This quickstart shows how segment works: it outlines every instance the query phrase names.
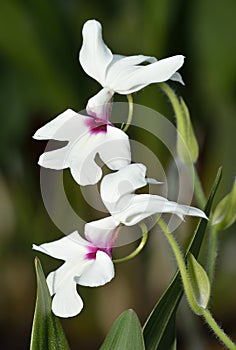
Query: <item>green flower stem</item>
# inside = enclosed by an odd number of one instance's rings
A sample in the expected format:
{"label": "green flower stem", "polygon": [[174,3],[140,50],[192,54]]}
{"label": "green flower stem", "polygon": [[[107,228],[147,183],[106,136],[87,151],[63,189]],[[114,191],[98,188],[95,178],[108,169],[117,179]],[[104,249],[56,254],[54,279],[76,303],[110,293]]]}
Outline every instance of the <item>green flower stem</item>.
{"label": "green flower stem", "polygon": [[166,94],[170,101],[174,110],[175,114],[177,115],[182,113],[182,111],[179,104],[178,99],[174,91],[168,84],[164,83],[160,83],[159,85],[164,93]]}
{"label": "green flower stem", "polygon": [[129,105],[129,111],[126,124],[125,125],[122,129],[125,133],[127,131],[131,123],[133,115],[133,101],[132,94],[128,94],[127,97]]}
{"label": "green flower stem", "polygon": [[208,324],[214,332],[226,347],[231,350],[236,350],[236,346],[232,341],[219,326],[213,317],[208,309],[203,309],[202,315]]}
{"label": "green flower stem", "polygon": [[202,187],[201,182],[198,175],[195,165],[193,165],[194,167],[194,193],[199,206],[200,206],[202,210],[205,207],[206,203],[206,198]]}
{"label": "green flower stem", "polygon": [[193,293],[188,274],[184,258],[175,239],[169,230],[167,226],[164,221],[160,218],[158,221],[158,223],[166,237],[172,249],[176,259],[178,265],[182,280],[184,288],[185,293],[190,306],[194,313],[198,315],[203,316],[205,320],[220,340],[228,349],[232,350],[236,350],[236,346],[231,340],[219,326],[214,319],[209,310],[198,306],[194,298]]}
{"label": "green flower stem", "polygon": [[212,226],[211,225],[209,240],[209,247],[208,258],[208,262],[207,271],[211,286],[214,278],[215,266],[217,254],[218,246],[218,230],[216,225]]}
{"label": "green flower stem", "polygon": [[180,272],[184,288],[185,293],[190,306],[194,313],[198,315],[202,313],[201,309],[197,304],[194,297],[187,270],[184,258],[174,237],[169,230],[167,226],[164,221],[160,218],[159,217],[158,223],[169,243],[172,249],[178,265]]}
{"label": "green flower stem", "polygon": [[127,256],[122,258],[116,259],[113,260],[113,263],[120,263],[128,261],[132,259],[138,255],[144,247],[147,241],[148,235],[148,231],[146,226],[143,222],[142,224],[141,222],[140,227],[142,231],[142,238],[139,245],[138,246],[132,253]]}

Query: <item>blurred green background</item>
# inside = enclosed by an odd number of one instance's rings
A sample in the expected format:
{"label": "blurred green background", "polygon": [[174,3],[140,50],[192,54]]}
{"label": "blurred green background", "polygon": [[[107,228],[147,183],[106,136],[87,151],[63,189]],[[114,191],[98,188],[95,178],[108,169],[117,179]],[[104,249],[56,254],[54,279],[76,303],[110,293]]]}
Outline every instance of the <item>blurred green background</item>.
{"label": "blurred green background", "polygon": [[[31,243],[39,244],[62,236],[51,221],[43,205],[40,192],[38,159],[46,144],[32,140],[32,134],[43,124],[68,108],[80,111],[85,107],[87,99],[98,91],[99,85],[84,73],[78,62],[78,53],[81,46],[81,28],[86,19],[95,18],[102,23],[106,42],[113,52],[130,55],[140,53],[161,58],[176,54],[186,55],[186,63],[181,70],[186,86],[173,85],[177,92],[184,97],[190,109],[194,126],[199,140],[201,153],[198,166],[204,189],[208,193],[218,166],[223,165],[224,176],[217,198],[221,198],[231,188],[235,174],[236,126],[236,20],[236,0],[217,1],[209,0],[177,1],[159,0],[82,1],[76,0],[10,0],[1,2],[0,13],[0,215],[0,348],[6,350],[29,348],[29,344],[36,289],[33,262],[35,254],[31,249]],[[80,292],[85,301],[85,308],[80,316],[62,322],[72,349],[97,349],[112,322],[124,309],[134,308],[143,322],[168,282],[173,270],[174,262],[167,245],[160,235],[152,236],[144,253],[131,262],[116,267],[117,276],[112,283],[98,289],[80,288]],[[236,271],[235,256],[236,242],[235,227],[221,234],[218,264],[211,309],[227,331],[236,339]],[[217,349],[218,345],[196,317],[192,318],[183,303],[179,315],[179,344],[181,349]],[[159,111],[173,120],[173,112],[157,85],[153,85],[134,95],[135,102],[146,105]],[[40,256],[46,274],[58,263],[45,256]],[[132,246],[121,251],[122,256]]]}

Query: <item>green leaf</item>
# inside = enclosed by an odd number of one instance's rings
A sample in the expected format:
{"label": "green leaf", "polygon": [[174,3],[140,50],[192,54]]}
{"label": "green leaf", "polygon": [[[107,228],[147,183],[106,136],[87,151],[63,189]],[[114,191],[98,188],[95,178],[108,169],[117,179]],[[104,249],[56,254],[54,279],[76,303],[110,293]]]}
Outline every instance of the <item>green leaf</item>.
{"label": "green leaf", "polygon": [[187,257],[188,272],[189,272],[190,281],[195,299],[198,305],[199,306],[205,309],[207,307],[210,296],[210,283],[206,272],[203,267],[202,267],[191,253],[189,253]]}
{"label": "green leaf", "polygon": [[[182,284],[179,272],[177,272],[165,292],[155,306],[148,318],[143,328],[144,339],[147,350],[166,350],[173,349],[167,344],[171,343],[174,344],[175,338],[175,326],[174,328],[176,310],[183,294]],[[186,257],[189,251],[196,257],[198,256],[201,245],[207,225],[207,220],[201,219],[188,247],[186,253]],[[209,218],[209,216],[213,200],[222,176],[222,170],[220,167],[215,180],[212,189],[204,211]],[[164,343],[162,339],[167,339],[168,343]]]}
{"label": "green leaf", "polygon": [[231,226],[236,220],[236,179],[235,179],[233,187],[230,193],[228,194],[220,201],[215,210],[212,219],[212,225],[216,225],[217,226],[217,230],[220,230],[225,229]]}
{"label": "green leaf", "polygon": [[35,261],[35,267],[37,279],[37,296],[34,317],[31,337],[31,341],[30,350],[70,350],[69,346],[66,339],[61,325],[58,318],[52,314],[51,309],[51,298],[40,262],[40,261],[36,256]]}
{"label": "green leaf", "polygon": [[100,349],[101,350],[119,350],[123,349],[128,350],[144,350],[145,348],[144,343],[141,326],[136,313],[132,310],[127,310],[120,315],[114,323]]}

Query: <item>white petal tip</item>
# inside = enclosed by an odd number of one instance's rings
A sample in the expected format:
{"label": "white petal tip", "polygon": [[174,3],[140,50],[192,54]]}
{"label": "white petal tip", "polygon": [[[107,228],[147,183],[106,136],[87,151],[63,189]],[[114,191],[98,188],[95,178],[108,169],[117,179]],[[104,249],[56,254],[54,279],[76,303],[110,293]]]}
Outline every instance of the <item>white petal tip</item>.
{"label": "white petal tip", "polygon": [[[65,290],[61,289],[57,291],[56,292],[53,298],[52,303],[52,311],[55,315],[59,317],[66,318],[73,317],[79,314],[83,308],[83,301],[79,295],[76,290],[76,286],[74,283],[73,288],[69,281],[69,283],[65,286]],[[70,288],[72,287],[73,289]]]}
{"label": "white petal tip", "polygon": [[87,30],[86,29],[92,26],[97,26],[101,27],[101,23],[95,19],[92,19],[88,20],[84,23],[83,28],[83,30]]}
{"label": "white petal tip", "polygon": [[185,84],[180,73],[176,72],[171,76],[170,80],[177,82],[183,85],[185,85]]}
{"label": "white petal tip", "polygon": [[45,139],[41,136],[39,136],[41,135],[36,132],[32,137],[33,139],[38,140],[42,140]]}
{"label": "white petal tip", "polygon": [[205,213],[201,210],[196,208],[192,208],[194,209],[193,212],[189,211],[191,212],[186,214],[188,215],[202,218],[203,219],[209,220]]}
{"label": "white petal tip", "polygon": [[198,209],[198,213],[195,215],[198,216],[204,219],[209,220],[207,216],[206,215],[202,210]]}
{"label": "white petal tip", "polygon": [[164,184],[164,182],[157,181],[156,179],[152,178],[146,178],[148,184],[158,185],[159,184]]}
{"label": "white petal tip", "polygon": [[32,248],[33,250],[42,251],[40,247],[41,246],[34,245],[36,244],[32,244]]}
{"label": "white petal tip", "polygon": [[38,164],[38,165],[45,168],[49,168],[46,163],[44,159],[44,154],[43,154],[39,157]]}
{"label": "white petal tip", "polygon": [[177,55],[177,58],[178,56],[180,60],[184,63],[184,61],[186,57],[187,56],[181,55]]}
{"label": "white petal tip", "polygon": [[77,316],[82,310],[83,309],[83,305],[82,304],[81,308],[76,309],[72,311],[70,309],[69,311],[65,310],[60,310],[54,309],[52,306],[52,311],[54,315],[62,318],[69,318]]}
{"label": "white petal tip", "polygon": [[39,157],[38,164],[38,165],[45,168],[49,168],[58,170],[60,170],[55,167],[51,167],[50,164],[46,164],[48,163],[46,159],[45,161],[45,158],[44,153]]}

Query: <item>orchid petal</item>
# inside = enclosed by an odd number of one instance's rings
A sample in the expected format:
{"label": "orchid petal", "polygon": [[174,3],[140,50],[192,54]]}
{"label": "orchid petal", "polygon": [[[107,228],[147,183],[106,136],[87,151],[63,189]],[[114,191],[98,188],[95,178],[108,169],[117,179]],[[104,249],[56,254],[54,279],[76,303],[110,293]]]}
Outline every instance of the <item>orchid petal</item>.
{"label": "orchid petal", "polygon": [[157,179],[151,178],[146,178],[146,180],[148,184],[157,185],[163,184],[164,183],[156,180]]}
{"label": "orchid petal", "polygon": [[[128,196],[129,200],[123,201],[123,203],[118,202],[116,210],[111,213],[116,220],[127,226],[132,226],[138,223],[148,217],[156,213],[162,213],[166,203],[167,199],[163,197],[153,199],[154,195],[150,195],[146,194],[137,195],[133,194]],[[159,197],[158,195],[154,197]],[[126,206],[125,204],[126,201]]]}
{"label": "orchid petal", "polygon": [[36,132],[32,137],[38,140],[50,140],[67,141],[68,144],[61,148],[45,152],[41,155],[39,159],[38,164],[43,167],[57,170],[64,169],[70,166],[67,158],[74,140],[79,139],[84,135],[88,133],[88,129],[85,124],[85,117],[80,115],[72,110],[68,109],[39,129]]}
{"label": "orchid petal", "polygon": [[146,168],[143,164],[135,163],[136,164],[131,164],[123,168],[118,172],[106,175],[102,180],[100,190],[102,200],[108,209],[110,205],[116,204],[119,201],[121,197],[125,195],[130,194],[139,188],[146,186],[147,182],[145,178]]}
{"label": "orchid petal", "polygon": [[83,43],[80,51],[79,58],[82,67],[87,74],[99,82],[103,86],[104,86],[107,67],[112,60],[113,56],[110,50],[105,44],[102,38],[102,28],[100,23],[95,20],[89,20],[84,24],[82,32],[83,38]]}
{"label": "orchid petal", "polygon": [[117,211],[112,213],[113,217],[118,221],[125,225],[130,226],[134,225],[148,217],[154,214],[161,214],[166,213],[173,214],[179,216],[182,220],[185,215],[195,216],[200,217],[207,218],[204,212],[200,210],[200,209],[170,201],[163,197],[157,195],[143,194],[138,195],[132,195],[126,207],[123,207],[123,210],[119,207]]}
{"label": "orchid petal", "polygon": [[99,145],[97,147],[97,151],[100,157],[107,166],[112,170],[118,170],[122,168],[127,166],[131,161],[131,154],[130,147],[129,138],[126,133],[119,129],[115,127],[107,125],[107,132],[103,140],[99,141]]}
{"label": "orchid petal", "polygon": [[138,65],[145,62],[152,63],[156,62],[157,60],[155,57],[151,56],[139,55],[127,56],[115,54],[114,53],[112,62],[110,63],[109,70],[109,74],[114,74],[111,72],[122,70],[122,69],[127,67],[128,66],[133,66]]}
{"label": "orchid petal", "polygon": [[87,114],[96,118],[102,119],[106,121],[108,121],[110,117],[112,106],[111,100],[114,93],[114,92],[106,88],[103,88],[103,89],[98,92],[100,93],[98,93],[88,100],[88,102],[86,108]]}
{"label": "orchid petal", "polygon": [[[71,317],[77,315],[81,310],[83,306],[83,302],[77,292],[76,287],[77,283],[82,285],[94,287],[108,283],[114,276],[114,267],[111,258],[112,241],[111,241],[113,229],[116,227],[112,218],[105,218],[99,223],[93,222],[87,229],[87,236],[91,238],[91,242],[85,240],[75,231],[67,237],[61,239],[53,242],[43,244],[39,246],[33,245],[33,249],[37,250],[51,256],[65,261],[65,263],[56,270],[51,272],[47,278],[48,287],[51,295],[54,295],[52,303],[52,310],[54,314],[60,317]],[[97,241],[106,244],[107,249],[100,248],[93,243]],[[105,229],[106,238],[101,236]],[[98,229],[98,234],[95,233],[97,227]],[[104,229],[101,228],[103,224]]]}
{"label": "orchid petal", "polygon": [[76,276],[77,278],[82,274],[83,274],[86,269],[92,262],[92,260],[87,259],[86,256],[89,250],[89,248],[87,248],[86,252],[82,256],[78,254],[76,260],[74,255],[74,257],[68,257],[66,262],[62,265],[56,270],[51,272],[47,277],[47,282],[49,289],[51,295],[56,294],[59,289],[63,288],[63,286],[67,281],[68,279],[73,280],[74,280]]}
{"label": "orchid petal", "polygon": [[[69,168],[70,166],[71,173],[75,181],[79,184],[83,186],[91,184],[94,184],[98,182],[102,176],[102,171],[95,161],[95,157],[97,153],[97,145],[96,140],[89,140],[90,136],[91,135],[87,135],[86,140],[78,140],[71,151],[69,158],[70,162]],[[98,135],[94,135],[95,138]]]}
{"label": "orchid petal", "polygon": [[69,167],[69,162],[68,164],[67,156],[69,151],[69,147],[65,146],[65,147],[43,153],[39,158],[38,163],[39,165],[45,168],[57,170],[65,169]]}
{"label": "orchid petal", "polygon": [[164,211],[162,212],[168,213],[172,213],[179,216],[182,220],[185,215],[203,218],[208,220],[207,216],[206,215],[203,211],[198,208],[186,205],[185,205],[170,201],[167,201],[165,204]]}
{"label": "orchid petal", "polygon": [[79,115],[74,111],[69,108],[52,120],[37,130],[33,136],[34,139],[41,140],[48,140],[52,139],[60,141],[67,141],[72,138],[76,135],[78,138],[78,132],[79,134],[82,126],[83,126],[81,118],[78,118]]}
{"label": "orchid petal", "polygon": [[117,170],[129,164],[131,160],[130,145],[128,136],[121,130],[107,124],[107,133],[90,134],[86,135],[82,139],[77,141],[70,153],[69,158],[71,172],[76,182],[82,185],[94,184],[98,182],[102,176],[102,171],[95,161],[96,154],[98,154],[105,164],[112,170]]}
{"label": "orchid petal", "polygon": [[182,85],[186,85],[185,84],[180,73],[176,72],[170,77],[170,80],[178,82],[182,84]]}
{"label": "orchid petal", "polygon": [[73,259],[78,260],[79,256],[86,254],[89,243],[79,235],[77,231],[75,231],[69,235],[62,238],[53,242],[45,243],[39,246],[35,245],[33,245],[33,249],[44,253],[55,258],[66,261],[68,259]]}
{"label": "orchid petal", "polygon": [[[158,60],[155,57],[140,55],[131,56],[113,55],[113,60],[110,65],[107,71],[106,86],[107,86],[111,87],[117,83],[114,83],[120,81],[122,81],[123,80],[125,75],[136,70],[136,66],[139,70],[142,66],[137,66],[140,64],[144,62],[154,63]],[[114,91],[119,92],[115,89],[114,87]],[[118,85],[120,84],[118,83],[116,84]]]}
{"label": "orchid petal", "polygon": [[80,276],[75,278],[76,282],[81,285],[86,286],[95,287],[106,284],[106,283],[110,282],[112,278],[113,278],[115,273],[114,270],[114,266],[112,261],[108,254],[102,251],[98,250],[96,254],[96,259],[93,260],[91,264],[87,265],[87,267],[84,271]]}
{"label": "orchid petal", "polygon": [[[80,54],[80,62],[86,73],[95,79],[104,87],[115,92],[122,94],[129,94],[139,90],[152,83],[156,83],[163,82],[169,79],[183,83],[182,77],[177,71],[183,64],[184,60],[184,56],[180,55],[173,56],[162,60],[158,60],[154,57],[142,55],[126,56],[113,54],[105,44],[102,38],[102,28],[100,23],[94,20],[88,20],[83,27],[83,42]],[[98,105],[101,100],[100,96],[90,100],[87,106],[87,110],[90,115],[100,115]],[[145,62],[150,63],[147,65],[140,65]]]}
{"label": "orchid petal", "polygon": [[117,228],[117,224],[111,216],[96,221],[90,222],[85,225],[84,232],[86,239],[90,242],[96,246],[100,248],[112,248],[114,241],[115,229]]}
{"label": "orchid petal", "polygon": [[65,317],[63,318],[71,317],[75,316],[80,313],[83,307],[83,302],[76,289],[76,285],[75,281],[72,280],[74,279],[69,279],[63,284],[63,288],[60,288],[56,293],[53,298],[52,303],[52,310],[55,315],[59,317]]}
{"label": "orchid petal", "polygon": [[138,195],[134,193],[135,190],[144,186],[151,180],[146,178],[145,179],[146,167],[142,164],[131,164],[115,173],[106,175],[102,180],[100,190],[102,199],[106,207],[113,217],[116,222],[129,226],[131,226],[156,213],[171,213],[176,215],[183,219],[184,215],[191,215],[206,218],[205,213],[199,209],[190,206],[178,204],[178,203],[169,201],[165,198],[157,195],[143,194]]}
{"label": "orchid petal", "polygon": [[[106,86],[118,93],[123,94],[127,94],[135,92],[152,83],[156,83],[163,82],[171,78],[176,71],[183,65],[184,61],[184,56],[180,55],[177,55],[157,61],[151,64],[144,66],[131,66],[128,64],[124,66],[122,71],[115,69],[115,63],[112,70],[108,70],[107,75]],[[117,61],[117,65],[121,61]]]}
{"label": "orchid petal", "polygon": [[[70,168],[72,175],[77,183],[81,185],[85,185],[94,184],[98,182],[102,176],[102,172],[95,160],[96,155],[99,154],[102,160],[113,170],[117,170],[125,166],[130,163],[131,159],[129,139],[127,135],[121,130],[110,125],[105,124],[106,130],[98,132],[90,127],[94,122],[94,118],[84,116],[68,110],[50,122],[36,132],[35,137],[41,139],[45,139],[52,138],[56,140],[61,140],[68,141],[68,144],[64,147],[51,151],[44,152],[39,159],[39,164],[44,167],[57,170],[61,169]],[[62,136],[65,131],[65,137]]]}

